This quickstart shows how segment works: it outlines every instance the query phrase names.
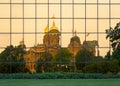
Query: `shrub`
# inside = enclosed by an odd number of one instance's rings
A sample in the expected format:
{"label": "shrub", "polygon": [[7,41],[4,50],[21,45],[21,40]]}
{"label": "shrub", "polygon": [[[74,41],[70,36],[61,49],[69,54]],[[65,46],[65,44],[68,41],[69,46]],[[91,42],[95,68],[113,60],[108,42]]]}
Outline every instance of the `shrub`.
{"label": "shrub", "polygon": [[108,74],[94,73],[39,73],[41,74],[37,73],[39,74],[0,74],[0,79],[103,79],[116,78],[120,78],[120,74]]}
{"label": "shrub", "polygon": [[119,71],[119,65],[117,61],[105,61],[101,63],[95,63],[88,65],[87,66],[83,68],[83,72],[86,73],[104,73],[102,74],[110,73],[117,74]]}

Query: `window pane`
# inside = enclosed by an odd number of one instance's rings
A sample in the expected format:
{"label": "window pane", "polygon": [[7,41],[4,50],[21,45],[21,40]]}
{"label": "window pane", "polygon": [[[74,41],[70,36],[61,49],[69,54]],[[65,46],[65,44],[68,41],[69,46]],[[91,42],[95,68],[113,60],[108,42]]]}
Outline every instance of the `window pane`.
{"label": "window pane", "polygon": [[37,19],[37,32],[43,32],[44,34],[44,29],[47,27],[48,23],[48,19]]}
{"label": "window pane", "polygon": [[48,3],[48,0],[37,0],[37,3]]}
{"label": "window pane", "polygon": [[111,8],[111,17],[114,18],[120,18],[120,12],[118,10],[120,7],[120,5],[112,5]]}
{"label": "window pane", "polygon": [[120,0],[111,0],[112,3],[120,3]]}
{"label": "window pane", "polygon": [[[37,17],[40,18],[48,18],[48,6],[46,5],[37,5]],[[44,7],[44,12],[43,10]]]}
{"label": "window pane", "polygon": [[[72,32],[72,19],[62,19],[62,32]],[[64,29],[63,30],[63,28],[64,28]]]}
{"label": "window pane", "polygon": [[60,0],[49,0],[49,3],[60,3]]}
{"label": "window pane", "polygon": [[74,3],[85,3],[85,0],[74,0]]}
{"label": "window pane", "polygon": [[15,18],[22,18],[23,16],[23,6],[21,5],[17,5],[13,4],[12,7],[12,17]]}
{"label": "window pane", "polygon": [[[62,5],[62,17],[65,18],[72,18],[72,5]],[[67,14],[66,12],[67,10]]]}
{"label": "window pane", "polygon": [[10,32],[10,20],[8,19],[0,19],[0,30],[1,28],[0,32]]}
{"label": "window pane", "polygon": [[13,19],[12,22],[12,32],[21,32],[19,33],[23,32],[23,20],[21,19]]}
{"label": "window pane", "polygon": [[10,34],[0,34],[0,38],[1,42],[0,43],[0,47],[5,47],[10,45]]}
{"label": "window pane", "polygon": [[109,0],[99,0],[99,3],[109,3]]}
{"label": "window pane", "polygon": [[27,47],[33,47],[35,44],[35,34],[25,34],[24,37],[25,43]]}
{"label": "window pane", "polygon": [[109,18],[109,5],[99,5],[99,18]]}
{"label": "window pane", "polygon": [[37,38],[36,43],[39,44],[43,44],[43,40],[44,34],[40,33],[41,34],[37,34]]}
{"label": "window pane", "polygon": [[27,18],[35,18],[35,5],[25,5],[24,8],[24,17]]}
{"label": "window pane", "polygon": [[10,3],[10,0],[0,0],[0,3]]}
{"label": "window pane", "polygon": [[74,29],[78,32],[84,32],[85,30],[85,20],[83,19],[75,19],[74,22]]}
{"label": "window pane", "polygon": [[0,4],[0,10],[1,10],[0,14],[0,18],[9,18],[10,16],[10,5],[8,4]]}
{"label": "window pane", "polygon": [[89,32],[97,32],[97,20],[95,19],[87,19],[86,22],[86,31]]}
{"label": "window pane", "polygon": [[109,39],[106,40],[106,34],[99,34],[99,47],[109,47]]}
{"label": "window pane", "polygon": [[85,18],[85,6],[83,5],[75,5],[74,9],[75,7],[74,12],[75,19],[76,18]]}
{"label": "window pane", "polygon": [[73,35],[71,34],[62,34],[62,39],[61,37],[62,42],[61,46],[62,44],[62,47],[68,47],[69,42],[70,44],[70,39],[71,39]]}
{"label": "window pane", "polygon": [[23,39],[23,35],[21,34],[12,34],[12,45],[17,46],[19,45],[20,41],[24,40]]}
{"label": "window pane", "polygon": [[89,18],[97,18],[97,5],[87,5],[86,8],[86,17]]}
{"label": "window pane", "polygon": [[50,18],[54,16],[53,15],[57,18],[60,18],[60,5],[50,5],[49,10],[49,16]]}
{"label": "window pane", "polygon": [[102,20],[104,19],[99,19],[99,32],[105,32],[106,29],[109,29],[110,25],[109,24],[109,18],[108,20],[106,19]]}
{"label": "window pane", "polygon": [[111,27],[114,28],[115,28],[116,24],[120,22],[120,19],[113,19],[111,22]]}
{"label": "window pane", "polygon": [[97,0],[86,0],[86,3],[97,3]]}
{"label": "window pane", "polygon": [[62,3],[72,3],[72,0],[62,0]]}
{"label": "window pane", "polygon": [[25,19],[24,22],[24,31],[27,32],[35,32],[35,19]]}
{"label": "window pane", "polygon": [[35,3],[35,0],[24,0],[24,3]]}
{"label": "window pane", "polygon": [[22,0],[12,0],[12,3],[22,3],[24,1]]}

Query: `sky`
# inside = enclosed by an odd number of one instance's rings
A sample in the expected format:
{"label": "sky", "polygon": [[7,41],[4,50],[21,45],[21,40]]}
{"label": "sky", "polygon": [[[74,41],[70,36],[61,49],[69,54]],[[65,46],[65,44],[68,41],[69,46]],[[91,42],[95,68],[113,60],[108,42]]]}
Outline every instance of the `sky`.
{"label": "sky", "polygon": [[[0,51],[2,51],[4,47],[10,45],[10,40],[11,38],[11,44],[15,46],[19,45],[19,42],[22,40],[23,36],[23,27],[24,29],[24,39],[25,43],[28,48],[33,46],[37,44],[42,44],[43,42],[44,30],[48,23],[49,23],[49,29],[52,25],[53,19],[51,19],[53,15],[57,18],[53,20],[55,21],[55,23],[58,28],[62,33],[61,38],[62,42],[59,44],[63,47],[67,47],[70,42],[70,38],[74,35],[72,33],[72,29],[73,29],[77,31],[77,36],[79,36],[82,44],[85,39],[88,40],[98,40],[99,44],[100,55],[104,56],[109,49],[109,42],[110,41],[106,40],[106,35],[105,30],[109,28],[110,26],[114,28],[116,24],[116,23],[120,22],[120,0],[110,0],[111,2],[111,6],[109,6],[109,0],[98,0],[98,6],[97,4],[97,0],[86,0],[86,11],[85,10],[85,0],[74,0],[74,6],[73,5],[73,0],[37,0],[36,5],[34,4],[36,0],[24,0],[24,9],[23,6],[23,0],[11,0],[11,5],[10,4],[10,0],[0,0],[0,42],[0,47],[1,47]],[[89,36],[85,38],[85,30],[86,28],[86,33],[90,33],[90,35]],[[12,34],[10,38],[10,33],[10,26],[11,28],[11,32]],[[35,35],[35,30],[39,34]],[[63,3],[60,7],[60,1]],[[49,1],[49,10],[48,7],[48,1]],[[99,35],[97,35],[97,30],[99,33]],[[23,23],[23,17],[25,18]],[[73,18],[75,18],[74,20],[73,22]],[[11,10],[10,7],[10,5],[11,6]],[[73,8],[73,6],[74,7],[74,11]],[[85,14],[85,12],[86,13],[86,17]],[[111,19],[108,18],[112,17],[111,18]],[[11,16],[11,21],[10,19]]]}

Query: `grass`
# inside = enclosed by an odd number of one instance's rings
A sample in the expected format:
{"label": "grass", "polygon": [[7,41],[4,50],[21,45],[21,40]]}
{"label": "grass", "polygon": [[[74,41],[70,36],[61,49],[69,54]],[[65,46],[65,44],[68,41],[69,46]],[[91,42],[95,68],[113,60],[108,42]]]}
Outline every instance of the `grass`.
{"label": "grass", "polygon": [[120,86],[120,79],[16,79],[18,80],[12,79],[1,79],[0,82],[0,86]]}

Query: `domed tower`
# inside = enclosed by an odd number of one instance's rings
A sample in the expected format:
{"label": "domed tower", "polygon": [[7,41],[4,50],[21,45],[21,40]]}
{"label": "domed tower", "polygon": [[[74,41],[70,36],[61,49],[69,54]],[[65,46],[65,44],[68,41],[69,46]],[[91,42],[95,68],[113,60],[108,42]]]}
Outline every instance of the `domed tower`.
{"label": "domed tower", "polygon": [[46,46],[58,46],[59,44],[59,39],[60,33],[57,27],[56,26],[54,21],[53,20],[53,24],[51,28],[50,27],[50,32],[48,26],[45,28],[45,33],[44,37],[43,42]]}
{"label": "domed tower", "polygon": [[71,52],[75,57],[76,55],[78,52],[78,51],[82,50],[82,46],[80,40],[80,38],[76,35],[76,31],[75,30],[75,35],[71,38],[70,43],[68,46],[68,48],[69,52]]}
{"label": "domed tower", "polygon": [[43,41],[43,43],[46,47],[47,49],[48,47],[49,53],[50,51],[53,56],[57,51],[56,50],[60,48],[59,41],[60,32],[59,31],[55,24],[54,20],[53,19],[53,23],[51,27],[50,26],[50,30],[48,26],[45,28],[45,33]]}

